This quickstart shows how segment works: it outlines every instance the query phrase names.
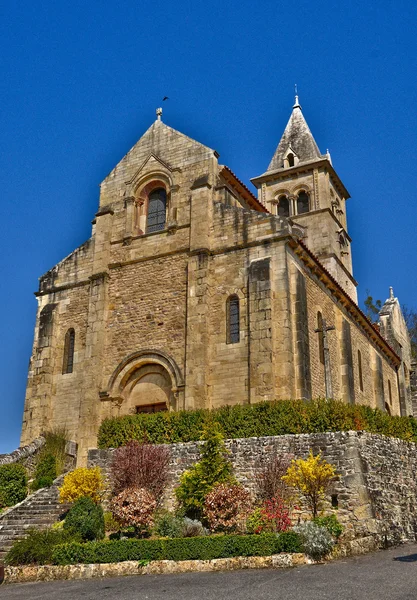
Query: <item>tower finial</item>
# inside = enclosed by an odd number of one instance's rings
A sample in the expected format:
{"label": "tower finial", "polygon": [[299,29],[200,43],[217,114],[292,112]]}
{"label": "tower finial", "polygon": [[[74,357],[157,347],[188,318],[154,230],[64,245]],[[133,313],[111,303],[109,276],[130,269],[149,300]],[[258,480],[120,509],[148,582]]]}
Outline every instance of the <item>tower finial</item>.
{"label": "tower finial", "polygon": [[162,112],[162,108],[157,108],[156,111],[157,120],[160,121],[161,121]]}
{"label": "tower finial", "polygon": [[393,288],[394,287],[390,286],[390,299],[394,299],[394,293]]}
{"label": "tower finial", "polygon": [[293,106],[293,108],[301,108],[300,103],[299,105],[298,91],[297,84],[295,84],[295,102]]}

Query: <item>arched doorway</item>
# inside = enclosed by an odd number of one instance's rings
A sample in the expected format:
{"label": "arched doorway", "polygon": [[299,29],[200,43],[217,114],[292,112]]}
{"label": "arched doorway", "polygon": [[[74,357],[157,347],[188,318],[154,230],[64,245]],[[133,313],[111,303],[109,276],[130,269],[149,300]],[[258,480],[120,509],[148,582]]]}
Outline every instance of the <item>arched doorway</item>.
{"label": "arched doorway", "polygon": [[183,408],[184,400],[184,384],[181,372],[178,366],[172,357],[160,351],[148,351],[144,350],[131,354],[118,365],[109,381],[108,391],[101,394],[103,400],[111,400],[114,408],[117,408],[117,414],[121,415],[145,412],[150,413],[168,410],[179,410]]}

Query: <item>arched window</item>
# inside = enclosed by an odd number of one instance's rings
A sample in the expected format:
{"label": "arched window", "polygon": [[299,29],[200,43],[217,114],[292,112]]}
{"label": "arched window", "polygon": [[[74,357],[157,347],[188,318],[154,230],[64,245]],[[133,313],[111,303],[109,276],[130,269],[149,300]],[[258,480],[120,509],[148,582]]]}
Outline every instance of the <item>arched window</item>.
{"label": "arched window", "polygon": [[323,322],[322,313],[318,311],[317,316],[317,329],[319,330],[318,334],[319,338],[319,357],[321,364],[325,365],[324,352],[323,331]]}
{"label": "arched window", "polygon": [[358,351],[358,363],[359,381],[360,389],[363,393],[364,390],[363,381],[362,362],[361,353],[359,349]]}
{"label": "arched window", "polygon": [[62,373],[65,374],[72,373],[73,371],[74,356],[75,338],[75,332],[73,328],[70,328],[66,333],[65,337],[64,352]]}
{"label": "arched window", "polygon": [[290,153],[287,155],[288,165],[289,167],[293,167],[295,163],[294,156],[292,153]]}
{"label": "arched window", "polygon": [[289,200],[287,196],[282,196],[279,198],[278,205],[278,216],[285,217],[289,217],[290,215],[290,209]]}
{"label": "arched window", "polygon": [[309,210],[309,198],[308,194],[304,191],[302,191],[298,194],[297,201],[297,214],[303,214],[308,212]]}
{"label": "arched window", "polygon": [[147,224],[146,230],[149,233],[162,230],[165,228],[166,218],[166,192],[164,188],[159,188],[152,191],[149,195],[148,201]]}
{"label": "arched window", "polygon": [[228,297],[227,304],[227,343],[233,344],[234,343],[238,343],[240,340],[240,327],[239,304],[239,298],[235,295]]}

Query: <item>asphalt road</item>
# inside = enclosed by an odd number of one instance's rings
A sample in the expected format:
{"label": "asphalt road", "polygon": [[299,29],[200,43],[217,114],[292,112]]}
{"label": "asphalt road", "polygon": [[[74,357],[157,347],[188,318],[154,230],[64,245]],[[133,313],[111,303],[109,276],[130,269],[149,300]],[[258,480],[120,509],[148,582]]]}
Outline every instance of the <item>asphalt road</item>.
{"label": "asphalt road", "polygon": [[0,600],[38,600],[48,598],[60,600],[217,600],[402,600],[417,600],[417,543],[403,546],[359,557],[336,561],[328,564],[304,566],[292,569],[264,570],[247,570],[217,573],[194,573],[175,575],[139,576],[79,581],[68,581],[44,583],[4,585],[0,587]]}

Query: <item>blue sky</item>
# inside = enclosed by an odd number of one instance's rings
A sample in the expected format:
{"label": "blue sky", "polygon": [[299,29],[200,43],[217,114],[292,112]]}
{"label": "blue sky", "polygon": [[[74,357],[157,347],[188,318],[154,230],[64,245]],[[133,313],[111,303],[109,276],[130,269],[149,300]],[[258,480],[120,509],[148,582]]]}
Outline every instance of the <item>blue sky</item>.
{"label": "blue sky", "polygon": [[303,111],[322,153],[329,147],[335,168],[352,196],[348,206],[348,223],[353,242],[354,274],[358,280],[361,303],[368,288],[375,297],[384,300],[391,284],[400,301],[417,310],[416,207],[417,3],[410,1],[335,2],[256,0],[191,2],[182,0],[90,2],[3,2],[0,8],[0,107],[2,220],[0,237],[2,264],[0,307],[3,318],[0,369],[2,388],[0,403],[0,454],[18,446],[25,388],[36,309],[37,278],[90,236],[91,221],[97,208],[100,182],[150,125],[163,96],[168,95],[163,118],[166,123],[217,150],[221,159],[245,182],[266,170],[289,116],[296,82]]}

